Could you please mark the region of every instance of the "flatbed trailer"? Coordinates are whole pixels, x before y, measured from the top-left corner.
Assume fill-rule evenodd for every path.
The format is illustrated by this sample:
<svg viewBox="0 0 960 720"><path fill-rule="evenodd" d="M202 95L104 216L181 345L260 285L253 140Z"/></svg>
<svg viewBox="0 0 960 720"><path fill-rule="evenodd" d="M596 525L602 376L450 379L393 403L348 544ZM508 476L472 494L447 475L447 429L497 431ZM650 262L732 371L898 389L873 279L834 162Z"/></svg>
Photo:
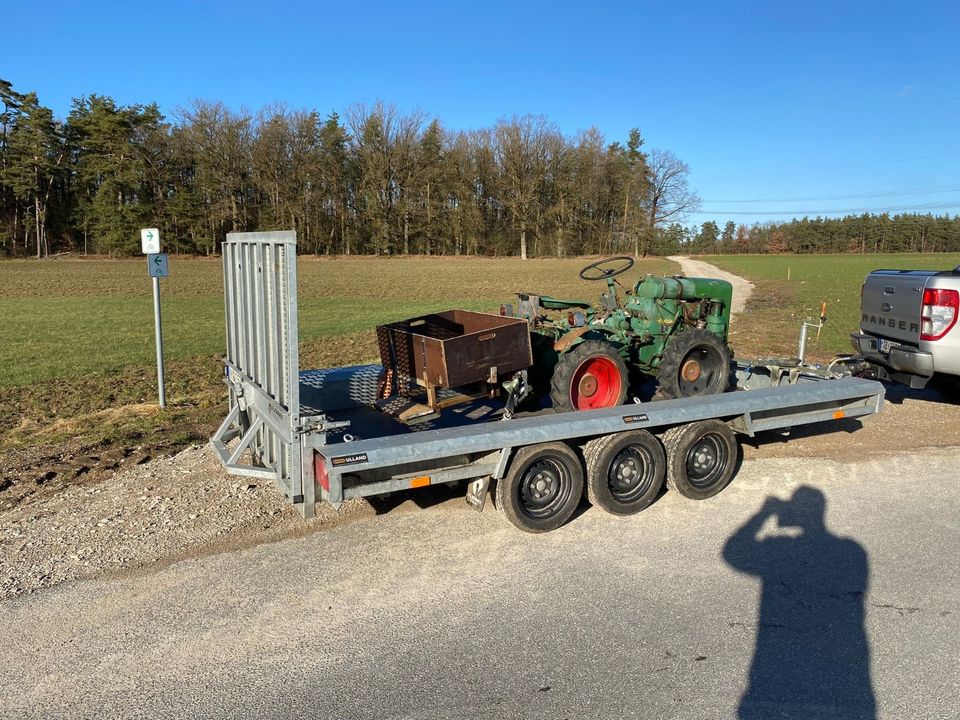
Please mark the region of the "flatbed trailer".
<svg viewBox="0 0 960 720"><path fill-rule="evenodd" d="M881 411L885 391L879 382L856 378L826 379L813 372L772 373L761 364L737 363L737 390L718 395L632 404L602 409L559 413L549 409L510 417L497 400L482 398L444 410L438 417L409 426L375 407L384 370L378 365L300 371L299 365L295 232L229 233L223 247L226 336L225 376L229 390L229 412L211 442L228 473L271 480L306 518L314 515L316 503L325 501L336 507L349 498L366 497L448 483L467 483L467 501L482 510L488 490L494 486L497 506L518 528L536 533L554 529L570 518L585 493L594 505L617 514L636 513L655 499L663 484L694 500L710 497L728 485L736 469L738 446L734 436L869 415Z"/></svg>

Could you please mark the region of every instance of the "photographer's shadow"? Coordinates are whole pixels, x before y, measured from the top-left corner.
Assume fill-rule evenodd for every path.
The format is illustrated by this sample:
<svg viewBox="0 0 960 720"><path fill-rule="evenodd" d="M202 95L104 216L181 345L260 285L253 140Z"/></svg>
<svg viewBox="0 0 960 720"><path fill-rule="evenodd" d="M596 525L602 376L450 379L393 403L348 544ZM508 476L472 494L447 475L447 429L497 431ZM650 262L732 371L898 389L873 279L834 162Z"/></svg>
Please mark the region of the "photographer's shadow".
<svg viewBox="0 0 960 720"><path fill-rule="evenodd" d="M868 563L866 551L854 540L833 535L825 526L826 498L818 489L801 486L787 502L769 497L761 509L727 541L722 555L735 570L760 578L762 585L756 644L748 685L739 708L741 719L787 718L791 719L876 718L876 706L870 675L870 652L864 626L864 598L868 584ZM768 518L776 518L780 528L768 537L758 537Z"/></svg>

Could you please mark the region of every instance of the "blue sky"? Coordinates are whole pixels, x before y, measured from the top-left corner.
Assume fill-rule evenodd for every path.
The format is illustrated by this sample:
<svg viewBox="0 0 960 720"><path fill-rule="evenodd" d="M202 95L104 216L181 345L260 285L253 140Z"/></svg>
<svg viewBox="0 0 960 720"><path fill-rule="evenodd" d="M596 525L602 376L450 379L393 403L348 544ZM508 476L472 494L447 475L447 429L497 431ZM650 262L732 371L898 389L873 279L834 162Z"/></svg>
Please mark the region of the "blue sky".
<svg viewBox="0 0 960 720"><path fill-rule="evenodd" d="M93 93L108 94L124 104L157 101L168 116L192 98L221 100L231 106L255 109L275 101L326 112L381 98L406 110L418 107L456 129L487 126L511 114L544 113L569 134L596 125L612 142L639 126L650 147L666 147L690 164L692 184L704 200L703 211L689 220L765 221L805 211L898 209L929 205L933 212L960 213L960 3L809 2L801 3L424 2L288 3L209 2L103 3L45 2L41 20L31 3L8 4L3 15L15 33L5 33L0 48L0 75L22 91L33 90L63 118L73 97Z"/></svg>

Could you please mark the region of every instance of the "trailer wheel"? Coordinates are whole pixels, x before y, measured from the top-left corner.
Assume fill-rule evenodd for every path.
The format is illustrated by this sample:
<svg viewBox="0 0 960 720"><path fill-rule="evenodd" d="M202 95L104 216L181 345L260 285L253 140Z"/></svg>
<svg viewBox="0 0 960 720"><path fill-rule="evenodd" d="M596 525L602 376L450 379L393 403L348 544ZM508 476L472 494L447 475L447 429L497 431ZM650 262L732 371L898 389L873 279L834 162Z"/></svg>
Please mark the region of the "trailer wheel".
<svg viewBox="0 0 960 720"><path fill-rule="evenodd" d="M728 425L719 420L711 419L672 428L662 435L667 457L666 483L669 488L688 498L702 500L716 495L729 484L735 471L739 447L734 434Z"/></svg>
<svg viewBox="0 0 960 720"><path fill-rule="evenodd" d="M584 472L580 459L570 447L562 443L545 443L524 447L517 451L506 474L497 484L495 499L497 507L513 525L526 532L541 533L556 529L565 523L576 509L583 492Z"/></svg>
<svg viewBox="0 0 960 720"><path fill-rule="evenodd" d="M719 394L728 390L731 373L731 349L715 334L706 330L694 328L682 331L668 341L657 371L658 386L655 398L677 398Z"/></svg>
<svg viewBox="0 0 960 720"><path fill-rule="evenodd" d="M600 340L589 339L583 341L567 353L561 355L552 375L550 397L554 409L559 412L604 408L623 404L628 391L628 371L625 363L614 344Z"/></svg>
<svg viewBox="0 0 960 720"><path fill-rule="evenodd" d="M590 441L584 448L587 475L586 488L590 503L612 514L625 515L637 513L651 504L662 488L666 472L666 457L659 440L646 430L638 430L604 436Z"/></svg>

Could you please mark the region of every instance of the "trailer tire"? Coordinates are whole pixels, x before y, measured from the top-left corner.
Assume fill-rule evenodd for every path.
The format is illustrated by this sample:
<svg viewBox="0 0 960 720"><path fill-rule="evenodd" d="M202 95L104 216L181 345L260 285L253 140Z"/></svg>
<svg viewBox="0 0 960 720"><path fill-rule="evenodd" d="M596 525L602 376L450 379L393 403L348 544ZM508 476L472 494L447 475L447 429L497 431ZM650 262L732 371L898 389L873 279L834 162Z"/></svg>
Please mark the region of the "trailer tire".
<svg viewBox="0 0 960 720"><path fill-rule="evenodd" d="M513 525L526 532L541 533L556 529L568 521L575 511L583 494L584 471L579 456L566 443L554 442L523 447L516 452L504 477L498 481L495 496L496 506Z"/></svg>
<svg viewBox="0 0 960 720"><path fill-rule="evenodd" d="M655 395L655 399L665 399L711 395L726 392L730 387L732 351L717 335L705 329L694 328L681 331L668 341L656 374L658 385Z"/></svg>
<svg viewBox="0 0 960 720"><path fill-rule="evenodd" d="M717 419L710 419L671 428L664 433L662 438L666 453L666 483L669 488L690 499L701 500L714 496L724 489L732 480L737 464L739 448L735 435L727 424Z"/></svg>
<svg viewBox="0 0 960 720"><path fill-rule="evenodd" d="M660 441L645 429L608 435L591 440L583 449L586 462L586 483L587 497L591 504L615 515L630 515L639 512L647 507L655 500L663 486L666 473L666 456Z"/></svg>
<svg viewBox="0 0 960 720"><path fill-rule="evenodd" d="M550 396L553 409L562 412L618 406L624 403L628 392L629 380L627 367L616 346L603 340L589 339L581 342L568 352L560 356L552 376Z"/></svg>

